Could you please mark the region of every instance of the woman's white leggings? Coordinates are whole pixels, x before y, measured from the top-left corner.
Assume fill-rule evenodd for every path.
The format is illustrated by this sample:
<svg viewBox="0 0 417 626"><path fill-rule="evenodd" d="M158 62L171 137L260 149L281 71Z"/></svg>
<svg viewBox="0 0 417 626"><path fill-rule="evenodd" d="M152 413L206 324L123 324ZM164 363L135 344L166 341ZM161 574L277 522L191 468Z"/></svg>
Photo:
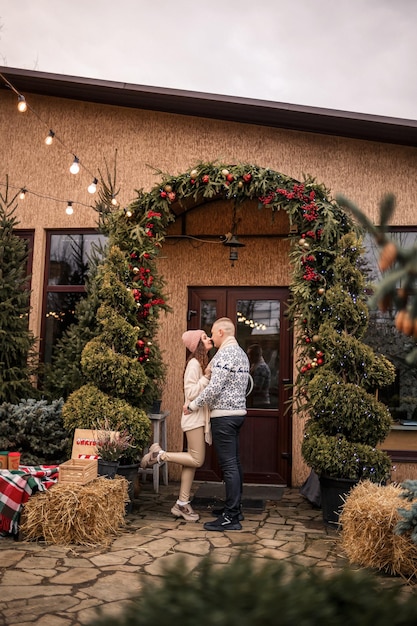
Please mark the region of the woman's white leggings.
<svg viewBox="0 0 417 626"><path fill-rule="evenodd" d="M177 463L183 466L181 477L179 500L185 502L189 502L192 484L194 479L195 470L203 465L205 458L205 448L204 427L202 426L191 430L186 431L187 444L188 452L165 452L160 455L160 459L164 461Z"/></svg>

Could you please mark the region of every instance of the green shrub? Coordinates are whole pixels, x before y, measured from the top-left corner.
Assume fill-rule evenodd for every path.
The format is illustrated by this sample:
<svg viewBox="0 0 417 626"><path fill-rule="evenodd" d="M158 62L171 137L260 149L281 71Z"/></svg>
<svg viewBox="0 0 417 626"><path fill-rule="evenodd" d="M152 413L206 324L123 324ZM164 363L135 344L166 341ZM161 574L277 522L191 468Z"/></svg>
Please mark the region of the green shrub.
<svg viewBox="0 0 417 626"><path fill-rule="evenodd" d="M0 404L0 449L21 452L21 463L29 465L57 463L65 460L67 456L67 451L70 441L70 436L63 423L62 412L63 402L62 398L49 403L45 400L27 399L15 405L7 403Z"/></svg>
<svg viewBox="0 0 417 626"><path fill-rule="evenodd" d="M329 576L319 569L289 569L281 562L239 557L228 565L220 566L207 559L202 561L195 571L189 572L185 561L166 571L162 580L152 581L148 576L141 590L117 621L118 626L154 626L158 624L193 626L336 626L343 624L366 626L373 624L380 626L414 626L417 612L417 597L412 595L403 596L399 587L391 588L383 587L376 577L370 573L362 571L342 570ZM114 617L99 617L89 626L112 626L116 623Z"/></svg>
<svg viewBox="0 0 417 626"><path fill-rule="evenodd" d="M96 428L97 424L106 420L112 428L127 429L132 437L131 443L134 447L129 449L124 455L124 459L129 462L137 462L141 455L144 447L147 446L152 432L150 419L145 411L134 407L122 399L112 397L101 391L93 384L87 384L71 394L62 408L63 422L67 430L72 433L77 428Z"/></svg>
<svg viewBox="0 0 417 626"><path fill-rule="evenodd" d="M349 441L342 435L329 436L321 431L319 426L312 421L306 428L302 445L302 454L308 465L315 468L320 468L322 475L354 480L367 479L377 483L389 479L391 468L391 459L385 452L368 445Z"/></svg>
<svg viewBox="0 0 417 626"><path fill-rule="evenodd" d="M143 366L135 359L115 351L112 346L106 345L101 337L90 340L85 347L82 353L81 360L82 370L87 379L103 391L122 399L124 399L134 405L138 405L142 398L144 389L147 379Z"/></svg>

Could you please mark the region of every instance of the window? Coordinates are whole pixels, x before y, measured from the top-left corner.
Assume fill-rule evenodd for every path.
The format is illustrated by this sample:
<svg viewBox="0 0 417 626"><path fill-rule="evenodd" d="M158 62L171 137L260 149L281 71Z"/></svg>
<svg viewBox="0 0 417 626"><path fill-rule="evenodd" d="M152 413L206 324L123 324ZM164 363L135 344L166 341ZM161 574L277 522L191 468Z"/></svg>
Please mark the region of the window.
<svg viewBox="0 0 417 626"><path fill-rule="evenodd" d="M85 284L91 259L95 256L100 256L106 240L105 236L91 230L75 231L47 231L47 237L43 315L42 332L42 343L41 350L43 359L46 363L51 361L53 347L60 338L68 326L75 321L75 306L85 294Z"/></svg>
<svg viewBox="0 0 417 626"><path fill-rule="evenodd" d="M369 325L365 340L377 353L384 354L394 365L396 369L396 378L393 384L380 390L379 397L389 408L394 420L400 422L407 420L417 420L417 369L413 366L409 366L405 360L405 356L416 344L415 340L398 332L394 325L395 312L391 310L383 312L377 309L370 311ZM372 293L372 283L377 284L381 279L381 273L378 268L379 249L372 237L367 235L364 242L366 250L364 257L364 270ZM409 248L417 243L417 228L392 228L389 233L390 238L401 247Z"/></svg>

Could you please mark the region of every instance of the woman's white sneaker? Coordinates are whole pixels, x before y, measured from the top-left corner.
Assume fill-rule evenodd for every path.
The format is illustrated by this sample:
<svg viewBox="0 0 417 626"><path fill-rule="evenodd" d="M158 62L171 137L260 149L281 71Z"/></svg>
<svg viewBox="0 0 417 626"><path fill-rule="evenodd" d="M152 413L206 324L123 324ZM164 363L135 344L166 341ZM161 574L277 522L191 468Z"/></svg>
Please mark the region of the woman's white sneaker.
<svg viewBox="0 0 417 626"><path fill-rule="evenodd" d="M194 522L198 521L200 517L198 513L193 510L190 504L182 505L176 503L171 509L171 513L176 517L183 517L187 521Z"/></svg>

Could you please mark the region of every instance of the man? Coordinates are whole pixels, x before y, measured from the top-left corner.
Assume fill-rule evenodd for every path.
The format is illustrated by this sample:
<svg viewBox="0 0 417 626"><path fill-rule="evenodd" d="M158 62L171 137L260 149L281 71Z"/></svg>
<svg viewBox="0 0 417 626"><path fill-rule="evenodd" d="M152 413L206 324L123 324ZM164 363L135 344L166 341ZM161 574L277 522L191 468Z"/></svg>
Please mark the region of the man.
<svg viewBox="0 0 417 626"><path fill-rule="evenodd" d="M215 448L222 471L226 494L225 507L216 520L204 524L204 529L212 531L241 530L240 519L244 519L241 513L241 502L243 475L239 455L239 433L246 415L246 392L249 376L249 359L235 338L235 326L230 318L220 318L214 322L211 331L213 344L218 350L209 365L211 376L209 384L193 401L183 407L185 414L204 405L209 405L213 444Z"/></svg>

